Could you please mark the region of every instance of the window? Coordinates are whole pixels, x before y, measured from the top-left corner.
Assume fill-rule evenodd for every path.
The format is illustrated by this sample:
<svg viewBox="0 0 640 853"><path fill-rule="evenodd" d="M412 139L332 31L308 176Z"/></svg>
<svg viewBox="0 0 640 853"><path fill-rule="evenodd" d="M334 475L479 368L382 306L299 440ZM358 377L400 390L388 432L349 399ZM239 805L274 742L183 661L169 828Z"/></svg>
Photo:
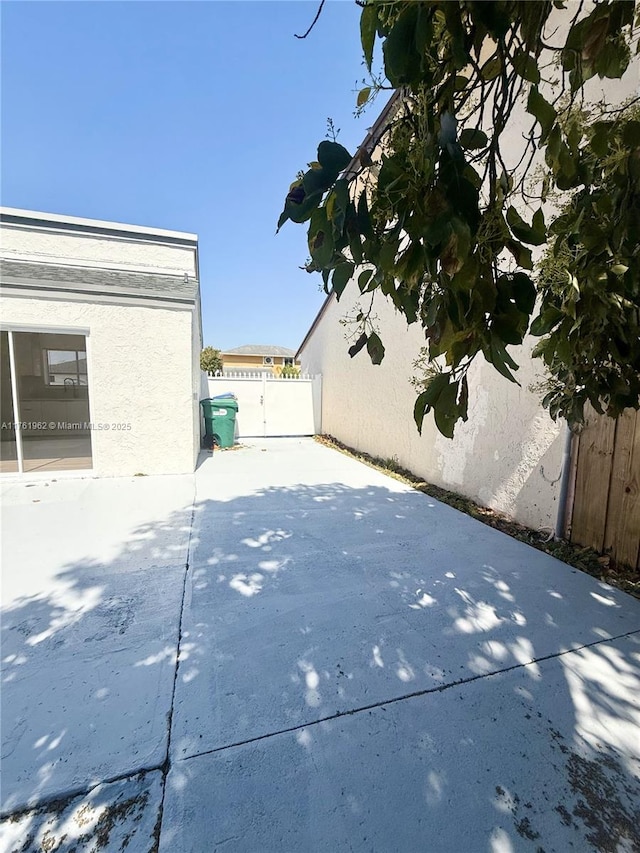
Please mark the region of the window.
<svg viewBox="0 0 640 853"><path fill-rule="evenodd" d="M290 358L286 357L284 359L284 366L289 366L293 367L294 365L294 358Z"/></svg>
<svg viewBox="0 0 640 853"><path fill-rule="evenodd" d="M43 353L45 370L45 384L50 385L87 385L87 369L86 352L78 350L62 350L44 349Z"/></svg>
<svg viewBox="0 0 640 853"><path fill-rule="evenodd" d="M273 365L274 361L272 356L263 356L263 364L266 365Z"/></svg>

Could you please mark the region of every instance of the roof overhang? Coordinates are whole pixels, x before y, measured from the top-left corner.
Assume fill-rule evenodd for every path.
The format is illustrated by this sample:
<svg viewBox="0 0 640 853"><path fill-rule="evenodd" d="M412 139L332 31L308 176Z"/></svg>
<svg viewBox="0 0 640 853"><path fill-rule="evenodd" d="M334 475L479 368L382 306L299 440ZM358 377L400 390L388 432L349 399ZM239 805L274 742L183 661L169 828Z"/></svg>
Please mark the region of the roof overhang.
<svg viewBox="0 0 640 853"><path fill-rule="evenodd" d="M192 246L197 246L198 236L192 233L112 222L8 207L0 207L0 223L4 224L54 230L124 238L132 238L145 241Z"/></svg>

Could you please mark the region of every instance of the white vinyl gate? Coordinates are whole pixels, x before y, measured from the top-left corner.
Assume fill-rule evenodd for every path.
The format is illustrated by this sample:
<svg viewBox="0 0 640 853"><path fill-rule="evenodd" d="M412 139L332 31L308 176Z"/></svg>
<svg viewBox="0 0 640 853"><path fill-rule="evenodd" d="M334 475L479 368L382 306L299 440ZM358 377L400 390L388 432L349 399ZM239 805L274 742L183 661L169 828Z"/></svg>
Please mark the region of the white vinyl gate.
<svg viewBox="0 0 640 853"><path fill-rule="evenodd" d="M321 433L321 376L293 378L280 378L266 373L248 373L233 371L215 377L203 376L203 387L208 389L204 396L214 397L226 393L235 393L239 408L236 420L236 438L290 436L303 436Z"/></svg>

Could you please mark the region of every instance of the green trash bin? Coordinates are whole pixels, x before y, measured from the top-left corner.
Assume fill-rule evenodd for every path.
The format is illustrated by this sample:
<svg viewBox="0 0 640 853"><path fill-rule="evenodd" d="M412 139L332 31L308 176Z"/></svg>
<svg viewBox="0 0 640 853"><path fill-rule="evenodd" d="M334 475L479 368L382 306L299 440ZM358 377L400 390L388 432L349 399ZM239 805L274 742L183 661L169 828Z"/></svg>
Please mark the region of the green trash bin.
<svg viewBox="0 0 640 853"><path fill-rule="evenodd" d="M204 442L205 446L211 448L216 445L222 448L230 447L234 445L236 415L239 407L236 399L232 397L220 397L218 398L208 398L200 401L203 411L205 423L205 435Z"/></svg>

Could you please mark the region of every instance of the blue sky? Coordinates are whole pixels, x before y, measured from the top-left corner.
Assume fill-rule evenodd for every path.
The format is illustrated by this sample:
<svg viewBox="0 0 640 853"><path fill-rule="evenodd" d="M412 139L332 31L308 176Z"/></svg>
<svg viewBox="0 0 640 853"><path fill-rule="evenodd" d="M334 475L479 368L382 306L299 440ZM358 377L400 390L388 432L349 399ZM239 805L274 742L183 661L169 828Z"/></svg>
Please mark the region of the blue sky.
<svg viewBox="0 0 640 853"><path fill-rule="evenodd" d="M297 348L322 302L318 278L298 269L307 256L305 228L287 223L277 237L274 230L290 181L315 155L316 145L325 137L327 116L341 129L339 141L353 152L375 118L376 107L359 119L353 117L357 87L364 75L359 40L359 8L350 0L329 0L312 34L305 41L293 38L311 23L318 5L314 2L259 0L253 2L2 2L1 198L4 205L199 233L204 336L206 343L225 349L247 343L270 343Z"/></svg>

